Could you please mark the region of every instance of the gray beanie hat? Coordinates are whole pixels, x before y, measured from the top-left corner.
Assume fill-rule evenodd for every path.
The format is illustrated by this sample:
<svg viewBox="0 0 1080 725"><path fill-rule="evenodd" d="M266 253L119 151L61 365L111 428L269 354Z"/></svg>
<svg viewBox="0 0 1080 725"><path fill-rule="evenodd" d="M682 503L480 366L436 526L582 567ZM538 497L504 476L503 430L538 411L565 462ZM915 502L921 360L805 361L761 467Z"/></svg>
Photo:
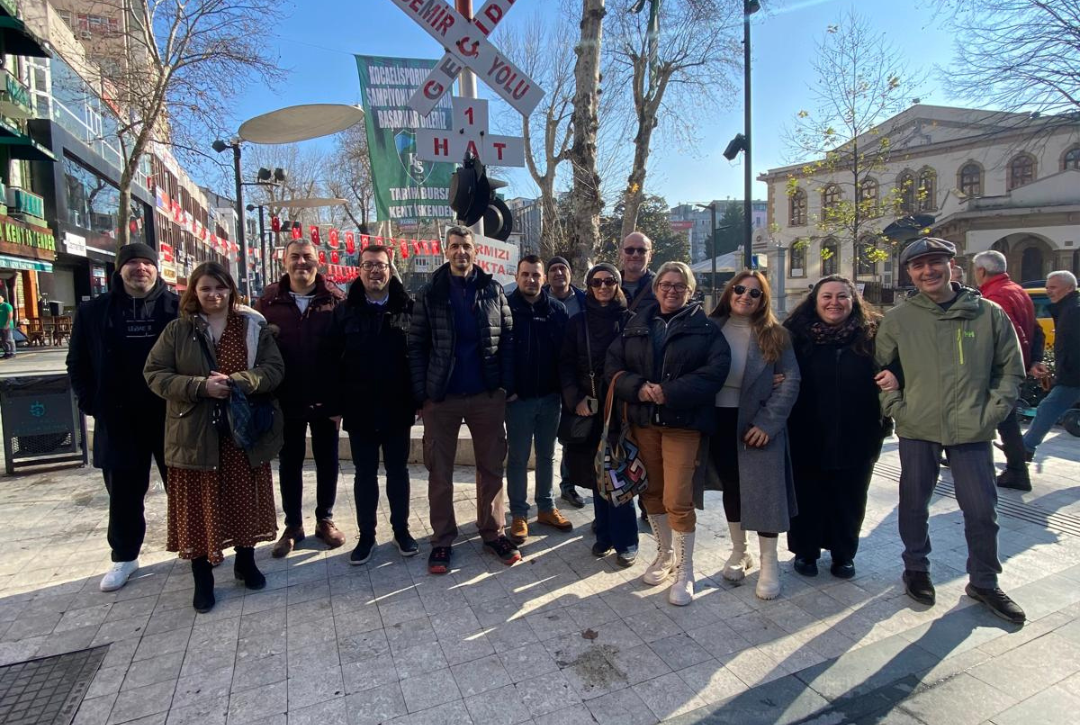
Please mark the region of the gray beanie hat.
<svg viewBox="0 0 1080 725"><path fill-rule="evenodd" d="M586 275L585 282L586 286L588 286L596 272L603 271L610 273L616 281L616 285L620 287L622 286L621 274L615 266L609 263L601 262L593 266Z"/></svg>
<svg viewBox="0 0 1080 725"><path fill-rule="evenodd" d="M560 264L565 266L572 271L572 268L569 262L565 257L559 256L553 256L547 264L547 270L554 266Z"/></svg>

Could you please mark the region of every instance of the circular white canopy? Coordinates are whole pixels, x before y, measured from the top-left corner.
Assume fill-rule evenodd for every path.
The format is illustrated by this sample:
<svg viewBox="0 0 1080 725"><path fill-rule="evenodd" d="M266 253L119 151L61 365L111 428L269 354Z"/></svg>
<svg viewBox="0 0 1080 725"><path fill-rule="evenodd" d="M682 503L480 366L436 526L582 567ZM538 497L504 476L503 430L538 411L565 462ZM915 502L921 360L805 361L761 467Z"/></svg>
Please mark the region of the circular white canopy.
<svg viewBox="0 0 1080 725"><path fill-rule="evenodd" d="M306 104L283 108L250 119L241 124L238 133L241 139L252 143L265 144L278 144L298 142L340 132L362 121L365 114L360 107L343 104Z"/></svg>
<svg viewBox="0 0 1080 725"><path fill-rule="evenodd" d="M337 198L323 198L311 197L313 198L292 199L270 202L267 205L285 208L311 208L327 206L344 205L348 203L345 199Z"/></svg>

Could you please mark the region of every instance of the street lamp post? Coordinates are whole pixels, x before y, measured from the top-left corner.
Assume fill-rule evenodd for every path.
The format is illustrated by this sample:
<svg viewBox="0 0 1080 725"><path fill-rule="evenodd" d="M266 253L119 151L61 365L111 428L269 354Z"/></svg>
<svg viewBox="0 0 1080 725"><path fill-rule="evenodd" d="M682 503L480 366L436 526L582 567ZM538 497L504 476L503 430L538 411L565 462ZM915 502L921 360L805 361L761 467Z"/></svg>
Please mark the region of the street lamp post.
<svg viewBox="0 0 1080 725"><path fill-rule="evenodd" d="M745 147L744 170L744 214L745 220L743 261L745 269L750 269L752 264L752 174L751 155L752 151L751 136L751 49L750 16L760 10L760 3L756 0L744 0L744 125Z"/></svg>
<svg viewBox="0 0 1080 725"><path fill-rule="evenodd" d="M263 286L264 290L268 279L267 248L265 232L264 211L264 205L259 205L247 204L247 211L251 212L258 209L259 213L259 244L261 260Z"/></svg>
<svg viewBox="0 0 1080 725"><path fill-rule="evenodd" d="M242 269L242 273L238 279L241 296L249 296L250 282L244 228L244 207L242 197L241 159L240 138L234 138L228 143L219 139L213 142L212 147L215 151L220 153L229 148L233 150L234 172L235 182L237 226L236 233Z"/></svg>

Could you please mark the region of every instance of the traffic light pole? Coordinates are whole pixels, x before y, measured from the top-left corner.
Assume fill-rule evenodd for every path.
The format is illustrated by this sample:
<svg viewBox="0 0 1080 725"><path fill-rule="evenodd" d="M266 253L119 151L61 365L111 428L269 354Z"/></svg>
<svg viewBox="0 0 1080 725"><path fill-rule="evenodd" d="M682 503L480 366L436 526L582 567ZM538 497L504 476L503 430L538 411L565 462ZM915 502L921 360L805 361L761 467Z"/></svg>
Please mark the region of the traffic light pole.
<svg viewBox="0 0 1080 725"><path fill-rule="evenodd" d="M476 74L467 67L463 67L459 77L459 91L461 98L478 99L477 91ZM466 20L471 21L473 17L473 11L472 0L455 0L456 9ZM470 227L475 234L483 237L484 231L483 217Z"/></svg>

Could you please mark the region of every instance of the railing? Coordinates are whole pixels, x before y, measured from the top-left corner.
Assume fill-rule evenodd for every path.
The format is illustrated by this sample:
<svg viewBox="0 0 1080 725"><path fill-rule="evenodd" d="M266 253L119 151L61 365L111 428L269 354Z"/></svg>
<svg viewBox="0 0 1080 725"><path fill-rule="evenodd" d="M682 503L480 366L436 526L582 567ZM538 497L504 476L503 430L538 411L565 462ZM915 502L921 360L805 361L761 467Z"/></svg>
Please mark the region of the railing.
<svg viewBox="0 0 1080 725"><path fill-rule="evenodd" d="M25 120L33 117L34 113L31 103L29 88L25 85L7 69L3 69L0 75L0 113L8 118Z"/></svg>
<svg viewBox="0 0 1080 725"><path fill-rule="evenodd" d="M895 288L885 286L880 282L866 282L863 292L863 299L869 303L879 305L891 305L896 303L897 291Z"/></svg>

